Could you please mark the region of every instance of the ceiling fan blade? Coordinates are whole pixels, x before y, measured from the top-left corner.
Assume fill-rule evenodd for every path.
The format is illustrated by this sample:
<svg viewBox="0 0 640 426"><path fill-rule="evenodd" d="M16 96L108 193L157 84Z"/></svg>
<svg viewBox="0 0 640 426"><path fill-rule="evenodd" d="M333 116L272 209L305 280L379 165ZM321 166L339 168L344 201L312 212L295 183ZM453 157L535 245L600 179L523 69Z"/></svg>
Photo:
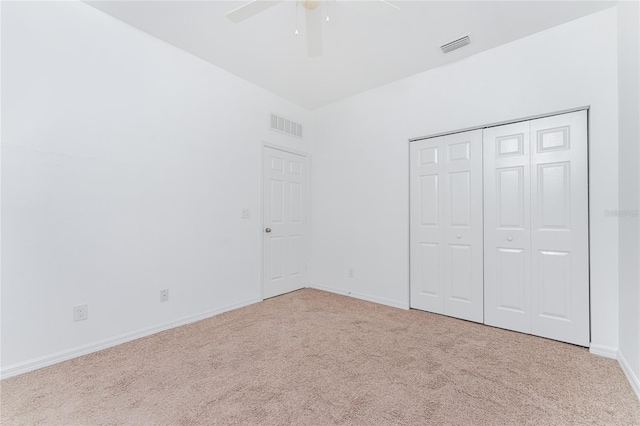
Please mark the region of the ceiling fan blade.
<svg viewBox="0 0 640 426"><path fill-rule="evenodd" d="M284 0L255 0L227 13L226 16L230 21L234 23L238 23L243 21L256 15L270 8L283 1Z"/></svg>
<svg viewBox="0 0 640 426"><path fill-rule="evenodd" d="M384 0L341 0L340 3L352 8L353 9L377 18L387 18L395 15L402 9Z"/></svg>
<svg viewBox="0 0 640 426"><path fill-rule="evenodd" d="M321 55L323 51L322 28L322 22L321 7L314 10L306 10L306 22L307 52L309 57L317 57Z"/></svg>

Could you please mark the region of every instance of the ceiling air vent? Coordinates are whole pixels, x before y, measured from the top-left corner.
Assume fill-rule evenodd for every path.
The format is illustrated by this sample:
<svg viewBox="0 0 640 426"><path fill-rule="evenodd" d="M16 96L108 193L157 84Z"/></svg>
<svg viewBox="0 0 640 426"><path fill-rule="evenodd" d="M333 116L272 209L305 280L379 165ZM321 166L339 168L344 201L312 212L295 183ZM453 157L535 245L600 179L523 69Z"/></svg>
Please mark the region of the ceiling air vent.
<svg viewBox="0 0 640 426"><path fill-rule="evenodd" d="M274 131L287 134L294 137L302 138L302 125L293 121L278 115L271 113L270 128Z"/></svg>
<svg viewBox="0 0 640 426"><path fill-rule="evenodd" d="M470 44L470 39L468 35L465 36L447 43L441 46L441 50L445 54Z"/></svg>

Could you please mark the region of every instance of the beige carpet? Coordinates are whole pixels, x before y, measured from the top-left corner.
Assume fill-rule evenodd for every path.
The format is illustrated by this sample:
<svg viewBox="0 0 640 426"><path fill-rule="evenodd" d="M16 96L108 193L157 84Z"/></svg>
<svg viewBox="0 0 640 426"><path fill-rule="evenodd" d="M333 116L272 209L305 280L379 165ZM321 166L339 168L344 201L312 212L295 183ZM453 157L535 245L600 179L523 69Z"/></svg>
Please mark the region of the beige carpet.
<svg viewBox="0 0 640 426"><path fill-rule="evenodd" d="M251 424L311 425L340 424L357 425L426 424L611 424L640 425L640 405L616 361L592 355L583 348L418 311L405 311L310 289L302 290L215 317L6 380L1 383L1 425L62 424L210 425Z"/></svg>

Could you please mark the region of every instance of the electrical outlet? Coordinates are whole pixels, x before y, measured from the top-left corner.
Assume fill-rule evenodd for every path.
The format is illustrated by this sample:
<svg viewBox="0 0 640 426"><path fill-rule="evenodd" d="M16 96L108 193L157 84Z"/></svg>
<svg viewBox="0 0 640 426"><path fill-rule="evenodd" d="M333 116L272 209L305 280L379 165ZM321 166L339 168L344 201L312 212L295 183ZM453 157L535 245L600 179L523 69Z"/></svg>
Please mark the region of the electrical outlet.
<svg viewBox="0 0 640 426"><path fill-rule="evenodd" d="M355 275L354 270L355 269L351 268L348 270L348 274L349 278L354 278Z"/></svg>
<svg viewBox="0 0 640 426"><path fill-rule="evenodd" d="M244 219L250 219L251 213L250 209L242 209L241 212L241 218Z"/></svg>
<svg viewBox="0 0 640 426"><path fill-rule="evenodd" d="M87 303L82 305L77 305L73 307L73 321L75 322L85 320L89 319L88 318L88 307Z"/></svg>
<svg viewBox="0 0 640 426"><path fill-rule="evenodd" d="M160 291L160 302L167 302L169 299L169 290L167 289L165 289Z"/></svg>

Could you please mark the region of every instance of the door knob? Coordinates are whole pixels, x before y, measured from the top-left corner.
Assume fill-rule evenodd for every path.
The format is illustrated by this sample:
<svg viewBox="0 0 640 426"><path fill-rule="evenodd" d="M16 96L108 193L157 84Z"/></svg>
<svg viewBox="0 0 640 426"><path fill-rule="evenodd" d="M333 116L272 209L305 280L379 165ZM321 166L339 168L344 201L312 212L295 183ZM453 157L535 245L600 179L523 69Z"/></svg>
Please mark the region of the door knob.
<svg viewBox="0 0 640 426"><path fill-rule="evenodd" d="M456 237L457 239L461 239L461 234L457 234Z"/></svg>
<svg viewBox="0 0 640 426"><path fill-rule="evenodd" d="M509 236L507 238L508 241L512 241L513 239L513 237Z"/></svg>
<svg viewBox="0 0 640 426"><path fill-rule="evenodd" d="M267 233L271 233L271 228L266 228L265 231Z"/></svg>

